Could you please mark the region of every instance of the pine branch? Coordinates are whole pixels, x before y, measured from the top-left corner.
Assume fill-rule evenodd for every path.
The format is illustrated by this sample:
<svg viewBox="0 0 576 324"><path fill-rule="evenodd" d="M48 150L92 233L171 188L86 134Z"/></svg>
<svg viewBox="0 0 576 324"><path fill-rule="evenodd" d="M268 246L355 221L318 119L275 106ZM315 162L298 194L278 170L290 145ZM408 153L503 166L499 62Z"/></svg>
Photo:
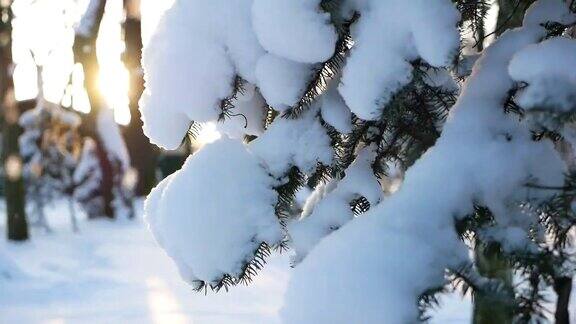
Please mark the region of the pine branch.
<svg viewBox="0 0 576 324"><path fill-rule="evenodd" d="M221 111L218 118L218 121L222 121L226 118L229 118L235 116L243 116L247 123L246 117L241 114L235 114L231 111L235 108L234 103L238 99L238 95L245 95L245 82L241 77L237 75L234 79L232 86L232 93L227 97L220 102L220 109Z"/></svg>
<svg viewBox="0 0 576 324"><path fill-rule="evenodd" d="M298 118L304 111L308 109L313 102L327 89L328 85L340 72L343 67L346 58L353 42L350 33L350 26L358 19L359 15L355 14L351 19L343 24L339 29L339 38L337 42L333 56L316 68L312 78L306 87L304 94L294 106L284 112L283 116L290 118Z"/></svg>
<svg viewBox="0 0 576 324"><path fill-rule="evenodd" d="M251 258L245 261L245 263L239 276L235 277L230 274L224 274L220 279L210 283L200 280L193 281L193 290L197 292L203 291L206 295L209 288L213 292L218 292L222 289L228 290L233 286L240 284L247 285L252 282L253 278L257 275L258 271L262 270L266 263L266 259L271 255L270 246L264 242L261 242L253 252Z"/></svg>
<svg viewBox="0 0 576 324"><path fill-rule="evenodd" d="M419 314L418 320L421 322L428 322L431 317L428 313L431 309L439 307L439 302L438 295L447 292L446 288L443 286L438 287L433 287L429 288L420 294L417 299Z"/></svg>
<svg viewBox="0 0 576 324"><path fill-rule="evenodd" d="M499 300L503 303L507 303L511 302L510 297L505 288L505 284L500 280L483 277L476 269L473 263L469 262L461 265L458 267L448 270L448 277L454 289L458 289L463 296L469 293L477 294L480 293L494 296L494 300Z"/></svg>
<svg viewBox="0 0 576 324"><path fill-rule="evenodd" d="M297 167L292 167L287 174L285 183L274 188L278 195L278 201L275 207L275 212L283 227L286 225L286 220L292 216L292 210L294 206L294 202L295 196L297 192L301 187L305 185L306 181L305 176L301 173Z"/></svg>
<svg viewBox="0 0 576 324"><path fill-rule="evenodd" d="M365 197L361 196L361 197L355 199L350 202L350 207L356 217L362 214L367 212L371 207L370 203Z"/></svg>

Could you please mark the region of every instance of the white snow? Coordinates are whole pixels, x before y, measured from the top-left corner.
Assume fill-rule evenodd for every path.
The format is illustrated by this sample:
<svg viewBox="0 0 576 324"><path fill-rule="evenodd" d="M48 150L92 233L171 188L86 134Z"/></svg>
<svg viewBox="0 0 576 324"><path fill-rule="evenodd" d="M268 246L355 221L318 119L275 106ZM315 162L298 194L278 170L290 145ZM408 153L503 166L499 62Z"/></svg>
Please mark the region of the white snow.
<svg viewBox="0 0 576 324"><path fill-rule="evenodd" d="M303 213L303 218L288 225L288 229L291 239L291 246L296 254L296 262L302 260L308 253L321 239L353 219L354 216L349 204L355 199L363 197L370 203L371 208L378 204L383 197L383 193L380 185L373 173L371 165L375 157L374 149L370 147L363 150L349 168L345 170L346 175L342 180L334 182L328 185L329 189L324 191L320 201L315 194L310 198L314 201L306 204Z"/></svg>
<svg viewBox="0 0 576 324"><path fill-rule="evenodd" d="M324 121L335 128L338 132L345 134L352 132L352 114L341 96L337 91L336 88L329 88L323 95L321 99L321 114Z"/></svg>
<svg viewBox="0 0 576 324"><path fill-rule="evenodd" d="M334 52L337 39L335 28L330 23L330 15L320 9L320 0L279 0L275 1L263 0L255 0L253 6L253 26L259 41L268 52L296 62L307 63L323 62L330 58Z"/></svg>
<svg viewBox="0 0 576 324"><path fill-rule="evenodd" d="M223 138L213 143L205 146L198 152L188 158L183 167L168 179L164 180L154 191L146 209L148 222L158 241L178 265L182 278L195 286L198 280L210 283L220 280L224 275L228 274L236 278L240 276L243 265L250 260L261 242L265 242L272 246L282 240L282 232L274 211L277 195L273 189L274 179L269 176L256 157L252 155L242 143L234 140Z"/></svg>
<svg viewBox="0 0 576 324"><path fill-rule="evenodd" d="M281 111L297 103L305 90L312 73L312 64L328 59L334 52L337 36L334 28L330 23L330 15L320 10L320 1L288 1L274 2L246 0L188 1L178 0L162 17L154 34L148 42L143 55L143 66L145 71L146 89L141 99L141 109L145 133L153 143L167 149L176 149L180 144L192 122L204 123L216 121L222 111L220 105L222 101L232 96L234 80L238 77L257 87L269 105Z"/></svg>
<svg viewBox="0 0 576 324"><path fill-rule="evenodd" d="M568 4L566 2L557 0L541 0L536 2L527 9L525 15L523 22L523 26L535 26L551 22L555 22L566 25L576 22L576 15L571 12L568 8Z"/></svg>
<svg viewBox="0 0 576 324"><path fill-rule="evenodd" d="M180 144L192 120L200 122L214 121L218 118L220 101L231 95L236 74L251 83L255 83L255 67L258 59L264 52L257 40L251 26L251 0L228 1L224 0L210 1L185 1L179 0L163 16L155 33L144 50L143 57L143 66L145 70L146 90L141 100L141 107L145 133L153 143L168 149L176 149Z"/></svg>
<svg viewBox="0 0 576 324"><path fill-rule="evenodd" d="M6 282L10 280L23 279L22 277L23 273L9 256L3 248L4 247L0 247L0 287L2 287L4 282Z"/></svg>
<svg viewBox="0 0 576 324"><path fill-rule="evenodd" d="M548 64L545 71L522 66L542 60L538 49L529 49L546 35L541 25L549 21L568 23L574 20L561 0L539 0L529 9L523 27L505 33L477 59L437 143L406 172L403 185L382 202L382 189L369 168L374 150L368 147L346 172L346 176L315 188L300 218L289 223L285 234L273 212L278 197L272 187L285 181L287 172L293 167L310 176L319 164L332 165L334 152L326 128L322 126L321 119L342 133L350 133L352 113L364 120L378 120L390 98L412 79L412 62L420 59L432 66L427 83L455 91L459 88L445 68L452 63L459 49L458 12L450 0L351 0L343 2L344 10L329 14L321 11L319 0L243 0L225 1L177 0L163 17L143 56L147 87L141 102L145 133L152 142L169 149L178 147L192 121L208 125L225 134L188 159L182 170L162 182L149 197L146 209L148 222L159 243L175 261L183 278L197 288L199 282L215 283L225 275L237 277L260 243L276 244L286 233L295 249L297 265L287 291L281 316L285 323L394 323L415 322L418 316L417 297L426 290L446 284L446 268L456 268L470 261L469 249L455 233L454 220L472 213L474 204L486 205L494 215L495 225L483 235L499 241L507 249L520 249L530 242L527 237L532 215L519 213L518 202L549 197L544 192L527 189L526 182L555 186L563 184L565 165L549 141L532 141L531 124L505 112L503 104L517 81L529 82L523 96L540 89L543 77L551 85L548 73L573 85L573 75ZM358 21L351 26L352 48L344 63L342 74L333 77L327 91L295 120L281 115L265 130L258 120L264 116L264 103L281 112L298 103L316 68L333 54L337 36L329 20L350 18L352 12L359 12ZM354 219L349 201L364 196L372 206L369 212ZM224 123L215 124L222 111L222 102L238 95ZM239 77L250 87L246 94L236 94L233 86ZM571 64L573 57L556 48L553 58ZM260 135L248 145L240 142L243 134ZM555 47L559 40L552 40L537 46ZM239 116L247 117L244 131Z"/></svg>
<svg viewBox="0 0 576 324"><path fill-rule="evenodd" d="M562 37L557 37L529 47L516 54L510 64L509 70L512 78L516 80L528 83L528 87L520 94L519 104L526 109L538 108L543 109L548 108L563 111L569 111L576 107L576 96L574 92L576 85L576 68L569 67L576 67L576 40Z"/></svg>
<svg viewBox="0 0 576 324"><path fill-rule="evenodd" d="M330 144L330 139L325 129L320 123L317 117L318 109L311 109L297 119L278 118L272 123L264 134L252 142L250 146L251 151L257 156L263 160L271 174L278 178L282 177L292 166L297 166L299 170L307 174L311 174L316 168L318 163L320 162L326 165L331 165L333 156L333 150Z"/></svg>
<svg viewBox="0 0 576 324"><path fill-rule="evenodd" d="M121 163L123 173L130 168L130 159L124 140L119 127L114 118L114 111L111 109L104 109L98 113L97 128L98 134L105 148L108 155L111 160L117 160Z"/></svg>
<svg viewBox="0 0 576 324"><path fill-rule="evenodd" d="M547 185L562 185L565 167L550 143L532 141L529 127L505 115L502 104L514 82L508 74L508 64L515 53L529 45L537 42L545 35L542 27L529 25L523 28L507 32L483 53L466 83L439 140L406 174L402 187L378 206L361 217L355 219L322 240L296 268L287 290L282 316L285 323L364 322L371 323L383 322L402 323L415 321L418 315L416 300L419 294L428 289L445 283L444 272L445 268L456 267L469 259L468 249L454 231L454 217L463 216L472 212L473 202L485 205L494 213L498 228L514 225L515 230L527 230L531 220L526 218L519 224L514 224L514 202L532 198L542 192L532 192L523 186L528 180ZM503 241L504 247L513 248L519 245L518 239L511 242Z"/></svg>
<svg viewBox="0 0 576 324"><path fill-rule="evenodd" d="M297 103L304 93L306 89L307 82L312 77L312 66L308 64L300 63L284 59L275 55L267 54L262 57L258 62L256 70L256 76L258 84L264 97L268 103L277 110L282 111Z"/></svg>
<svg viewBox="0 0 576 324"><path fill-rule="evenodd" d="M449 0L353 0L351 9L360 12L359 21L351 28L354 44L351 54L344 69L339 90L351 111L361 118L367 120L374 120L379 118L384 107L394 93L411 80L412 67L409 62L420 57L434 67L447 66L456 54L459 42L459 36L456 26L460 15Z"/></svg>
<svg viewBox="0 0 576 324"><path fill-rule="evenodd" d="M137 203L137 217L132 221L113 222L107 221L89 221L82 217L79 222L82 230L78 233L71 233L67 215L67 202L62 201L47 209L47 216L54 230L52 234L34 230L31 241L23 244L8 243L4 238L0 240L0 310L2 323L33 323L102 324L106 323L145 324L281 324L277 313L282 301L288 280L292 272L288 255L273 255L264 268L249 286L239 285L227 292L211 293L195 293L178 276L178 272L172 261L157 245L142 219L142 202ZM457 296L442 298L443 303L432 323L462 323L470 319L471 306L469 298L462 300ZM5 232L4 202L0 200L0 231Z"/></svg>
<svg viewBox="0 0 576 324"><path fill-rule="evenodd" d="M179 278L177 270L173 263L157 245L141 218L142 204L138 203L138 217L133 221L90 221L80 217L81 232L72 234L68 221L66 201L62 201L47 210L47 215L54 231L51 235L38 230L32 231L32 240L25 243L7 243L3 237L0 242L0 323L35 323L100 324L108 323L145 324L183 324L187 323L204 324L214 323L271 324L280 323L277 314L289 274L289 259L285 256L272 256L266 266L249 286L240 285L227 292L203 294L194 292ZM0 232L5 233L5 212L0 206Z"/></svg>
<svg viewBox="0 0 576 324"><path fill-rule="evenodd" d="M237 94L237 98L232 101L234 108L230 111L231 115L226 117L224 121L216 123L216 128L221 132L227 135L231 138L242 139L243 135L253 135L257 136L263 133L264 129L264 124L266 113L266 103L259 90L253 84L247 83L243 85L243 91Z"/></svg>

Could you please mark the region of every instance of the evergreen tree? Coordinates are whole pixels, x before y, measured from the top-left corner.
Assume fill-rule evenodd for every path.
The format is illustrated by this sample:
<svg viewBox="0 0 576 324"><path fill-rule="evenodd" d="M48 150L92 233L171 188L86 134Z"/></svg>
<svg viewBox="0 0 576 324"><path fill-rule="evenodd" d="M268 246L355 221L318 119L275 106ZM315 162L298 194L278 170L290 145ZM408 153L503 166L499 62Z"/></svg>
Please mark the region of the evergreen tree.
<svg viewBox="0 0 576 324"><path fill-rule="evenodd" d="M83 141L82 150L77 167L74 172L73 176L73 180L76 186L73 194L75 198L85 211L88 217L96 217L104 208L104 203L102 195L100 191L101 187L100 184L102 177L99 161L97 147L93 139L86 137Z"/></svg>
<svg viewBox="0 0 576 324"><path fill-rule="evenodd" d="M484 22L490 3L479 1L415 0L217 1L179 1L167 12L144 54L146 85L141 107L145 132L152 142L167 149L177 149L185 136L198 136L198 127L215 123L223 138L204 147L187 160L183 168L160 183L149 196L144 212L156 240L177 263L182 277L196 289L219 289L250 281L273 250L295 249L295 271L287 292L282 317L287 323L380 322L402 323L424 320L439 294L454 286L473 293L476 301L475 322L481 323L541 320L545 316L543 287L554 287L559 296L556 319L566 321L567 283L572 276L569 232L573 225L571 159L558 145L571 145L571 116L576 109L575 72L564 67L576 65L576 42L565 34L576 22L575 10L560 0L538 0L526 10L521 27L504 32L483 51L472 69L467 68L474 59L460 55L462 31L470 29L480 43L487 35ZM527 284L513 287L510 268L516 271ZM312 190L302 207L295 200L297 193ZM509 26L520 26L511 17Z"/></svg>
<svg viewBox="0 0 576 324"><path fill-rule="evenodd" d="M51 231L44 213L45 206L60 198L67 198L72 205L73 196L76 185L73 180L73 175L77 165L80 146L80 140L77 129L80 124L80 117L76 114L39 98L37 107L23 113L20 119L20 125L25 129L19 140L21 151L24 161L24 171L27 194L34 207L37 224ZM71 222L74 230L78 230L73 205L70 209Z"/></svg>

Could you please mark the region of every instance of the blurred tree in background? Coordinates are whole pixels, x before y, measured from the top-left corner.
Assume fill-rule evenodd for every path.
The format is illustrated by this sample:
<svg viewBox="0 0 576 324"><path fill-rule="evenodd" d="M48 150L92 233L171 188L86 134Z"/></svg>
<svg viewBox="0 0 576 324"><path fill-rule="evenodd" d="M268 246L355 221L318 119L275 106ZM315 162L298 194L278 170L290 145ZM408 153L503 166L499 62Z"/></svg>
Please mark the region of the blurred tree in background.
<svg viewBox="0 0 576 324"><path fill-rule="evenodd" d="M21 129L18 123L18 119L20 114L19 109L14 97L13 69L12 52L12 22L13 16L11 6L12 2L4 0L0 2L0 104L2 105L3 141L2 161L5 173L4 177L6 202L7 206L7 221L8 239L16 241L28 240L28 229L25 210L25 192L22 174L22 160L20 153L18 139Z"/></svg>

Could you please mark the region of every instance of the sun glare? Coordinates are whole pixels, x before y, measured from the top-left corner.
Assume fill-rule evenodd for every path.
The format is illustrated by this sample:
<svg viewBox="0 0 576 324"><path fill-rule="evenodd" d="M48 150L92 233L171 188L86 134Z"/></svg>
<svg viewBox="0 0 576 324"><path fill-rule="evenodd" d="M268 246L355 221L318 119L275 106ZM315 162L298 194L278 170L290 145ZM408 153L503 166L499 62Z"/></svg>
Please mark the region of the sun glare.
<svg viewBox="0 0 576 324"><path fill-rule="evenodd" d="M100 90L109 108L114 110L115 120L120 124L127 125L131 118L130 114L128 93L129 89L129 74L122 61L121 57L125 47L121 37L121 25L123 18L123 9L122 2L118 1L107 1L106 13L103 19L97 44L98 52L98 58L100 66L99 85Z"/></svg>
<svg viewBox="0 0 576 324"><path fill-rule="evenodd" d="M71 106L76 110L85 113L91 111L86 92L83 87L83 74L81 66L73 63L72 46L74 35L73 26L82 13L87 1L60 0L56 3L52 0L16 0L13 5L15 14L13 41L13 54L16 65L14 73L15 93L17 100L34 99L38 93L36 65L42 65L44 82L42 87L45 100L61 103L65 106ZM115 121L126 126L131 120L128 95L129 87L129 74L121 60L124 45L121 35L121 25L123 18L123 7L121 1L108 1L98 40L98 57L100 66L99 87L108 107L114 110Z"/></svg>

